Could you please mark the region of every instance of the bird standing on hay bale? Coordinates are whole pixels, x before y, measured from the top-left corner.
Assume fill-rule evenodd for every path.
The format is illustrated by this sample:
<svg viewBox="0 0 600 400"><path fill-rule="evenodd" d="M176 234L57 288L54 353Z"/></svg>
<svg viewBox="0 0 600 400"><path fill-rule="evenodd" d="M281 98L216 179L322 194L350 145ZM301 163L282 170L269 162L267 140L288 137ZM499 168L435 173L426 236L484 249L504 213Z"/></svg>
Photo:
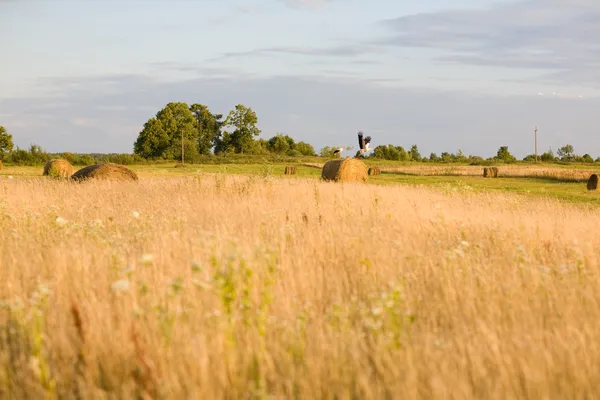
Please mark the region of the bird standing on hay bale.
<svg viewBox="0 0 600 400"><path fill-rule="evenodd" d="M341 154L344 149L345 148L341 147L337 149L333 152L334 156L338 156L339 155L341 159Z"/></svg>
<svg viewBox="0 0 600 400"><path fill-rule="evenodd" d="M358 131L358 139L360 150L356 153L355 158L359 158L362 154L367 152L370 151L369 146L371 140L371 136L363 137L363 135L364 135L362 131Z"/></svg>

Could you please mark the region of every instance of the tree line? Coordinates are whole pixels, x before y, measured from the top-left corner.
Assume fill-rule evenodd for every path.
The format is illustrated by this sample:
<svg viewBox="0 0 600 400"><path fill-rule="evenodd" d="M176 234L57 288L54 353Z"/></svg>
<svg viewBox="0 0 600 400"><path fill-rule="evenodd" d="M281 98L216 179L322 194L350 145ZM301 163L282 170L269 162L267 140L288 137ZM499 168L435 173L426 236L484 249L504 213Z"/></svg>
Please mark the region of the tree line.
<svg viewBox="0 0 600 400"><path fill-rule="evenodd" d="M264 155L272 153L294 156L317 156L311 143L297 142L289 136L280 133L269 139L255 139L261 132L257 125L258 118L255 112L249 107L238 103L223 120L223 114L212 113L207 106L195 103L190 106L184 102L170 102L145 123L134 144L134 154L147 159L180 160L183 156L184 160L194 160L201 156L206 156L212 154L237 154Z"/></svg>
<svg viewBox="0 0 600 400"><path fill-rule="evenodd" d="M312 145L302 141L297 142L289 135L278 133L269 139L256 139L260 134L257 115L251 108L241 104L236 105L225 118L223 114L212 113L206 105L195 103L189 106L184 102L170 102L145 123L134 144L133 154L76 154L67 152L52 154L46 152L38 145L32 144L28 150L14 147L12 135L7 132L6 128L0 125L0 159L8 163L20 165L36 165L57 157L65 158L74 165L88 165L98 162L114 162L122 164L134 164L154 162L180 160L183 152L185 162L217 162L213 156L254 155L296 157L303 156L312 157L317 155ZM485 158L474 155L465 155L460 149L455 153L443 152L439 154L433 153L423 157L415 143L407 150L402 146L389 144L376 146L365 158L396 161L484 164L494 162L512 163L518 161L509 151L507 146L501 146L494 157ZM567 144L557 150L556 154L550 149L539 155L538 160L545 162L561 162L600 163L600 157L595 159L587 153L581 156L576 154L573 145ZM334 152L338 147L326 146L320 150L318 156L328 158L334 157ZM522 161L535 161L535 156L531 154L524 157Z"/></svg>

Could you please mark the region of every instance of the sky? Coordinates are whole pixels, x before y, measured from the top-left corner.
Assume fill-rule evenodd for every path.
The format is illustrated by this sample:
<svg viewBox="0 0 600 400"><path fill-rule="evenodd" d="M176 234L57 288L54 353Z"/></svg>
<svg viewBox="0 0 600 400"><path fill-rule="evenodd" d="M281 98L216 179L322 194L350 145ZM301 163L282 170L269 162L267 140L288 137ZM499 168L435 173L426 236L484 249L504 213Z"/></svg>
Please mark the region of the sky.
<svg viewBox="0 0 600 400"><path fill-rule="evenodd" d="M256 110L262 138L269 138L279 132L312 144L317 151L324 146L357 146L356 131L361 130L372 137L372 146L392 144L407 148L416 143L423 154L459 151L490 158L504 145L519 159L534 152L534 126L538 126L538 153L572 143L577 153L600 156L596 117L600 104L600 5L597 0L422 0L418 2L367 0L0 0L0 124L12 134L15 144L26 149L32 142L51 152L130 152L143 124L169 102L202 103L214 113L227 114L238 103Z"/></svg>

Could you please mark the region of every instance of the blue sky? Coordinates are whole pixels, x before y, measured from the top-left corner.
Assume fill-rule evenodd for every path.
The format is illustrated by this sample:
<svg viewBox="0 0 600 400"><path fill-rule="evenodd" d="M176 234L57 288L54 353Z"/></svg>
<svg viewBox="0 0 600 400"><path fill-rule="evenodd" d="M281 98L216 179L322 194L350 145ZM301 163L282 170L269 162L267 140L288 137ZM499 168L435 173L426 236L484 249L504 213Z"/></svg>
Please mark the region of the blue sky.
<svg viewBox="0 0 600 400"><path fill-rule="evenodd" d="M35 142L49 151L99 152L130 152L143 123L171 100L206 104L212 111L226 114L239 102L255 109L264 138L282 132L313 144L317 150L325 145L356 145L356 131L361 129L373 137L373 144L418 145L423 154L461 151L491 157L504 144L519 158L533 151L533 125L539 125L539 146L542 151L573 143L577 152L600 156L595 114L599 106L600 66L600 3L589 0L471 0L406 2L377 0L142 0L0 0L0 124L6 127L21 148Z"/></svg>

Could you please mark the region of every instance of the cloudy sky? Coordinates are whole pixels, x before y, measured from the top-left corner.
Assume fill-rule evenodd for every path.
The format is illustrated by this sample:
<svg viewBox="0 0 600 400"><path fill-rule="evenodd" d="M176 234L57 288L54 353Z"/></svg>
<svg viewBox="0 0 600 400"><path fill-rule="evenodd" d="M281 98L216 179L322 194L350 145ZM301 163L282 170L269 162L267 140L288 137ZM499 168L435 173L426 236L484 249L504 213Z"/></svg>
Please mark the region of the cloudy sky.
<svg viewBox="0 0 600 400"><path fill-rule="evenodd" d="M313 144L317 150L326 145L355 145L357 129L373 136L373 144L418 145L422 154L461 151L490 157L503 145L520 158L533 151L533 127L539 126L539 152L571 143L577 152L600 156L596 112L600 107L600 3L596 0L422 0L417 2L365 0L0 0L0 124L6 127L21 148L37 143L49 151L98 152L130 152L143 123L170 101L206 104L212 111L227 114L238 102L251 107L258 113L261 137L269 138L279 131Z"/></svg>

